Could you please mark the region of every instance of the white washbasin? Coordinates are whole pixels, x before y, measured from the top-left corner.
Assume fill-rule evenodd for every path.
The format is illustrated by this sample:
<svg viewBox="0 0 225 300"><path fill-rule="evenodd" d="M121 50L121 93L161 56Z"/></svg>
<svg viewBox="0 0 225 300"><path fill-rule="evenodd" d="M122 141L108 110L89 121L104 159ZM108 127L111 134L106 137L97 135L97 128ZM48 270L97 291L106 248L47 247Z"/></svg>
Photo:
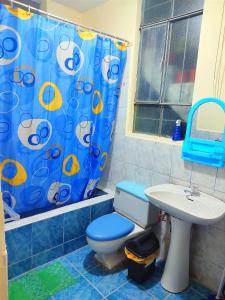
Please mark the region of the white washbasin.
<svg viewBox="0 0 225 300"><path fill-rule="evenodd" d="M151 203L173 216L181 219L187 222L199 224L203 225L207 225L215 223L219 221L225 214L225 203L218 199L207 194L200 192L200 196L190 196L190 200L188 200L187 196L189 194L184 191L188 188L180 185L169 184L163 184L151 187L145 190L145 193Z"/></svg>
<svg viewBox="0 0 225 300"><path fill-rule="evenodd" d="M162 286L167 290L173 293L178 293L183 291L189 286L189 257L191 229L192 223L203 225L209 225L218 222L225 214L225 203L216 198L195 190L189 191L185 186L170 184L163 184L161 185L154 186L145 190L145 194L151 203L171 215L171 237L169 250L163 275L161 281ZM193 196L194 194L198 196Z"/></svg>

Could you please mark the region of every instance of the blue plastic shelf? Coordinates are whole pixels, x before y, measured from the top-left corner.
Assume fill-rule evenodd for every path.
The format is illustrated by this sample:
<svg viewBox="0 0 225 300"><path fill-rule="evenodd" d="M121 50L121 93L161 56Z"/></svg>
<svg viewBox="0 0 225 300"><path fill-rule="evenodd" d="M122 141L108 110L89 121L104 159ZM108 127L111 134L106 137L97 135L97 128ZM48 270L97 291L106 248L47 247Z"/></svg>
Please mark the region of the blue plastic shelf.
<svg viewBox="0 0 225 300"><path fill-rule="evenodd" d="M225 127L224 125L223 141L204 140L199 138L195 138L191 137L191 133L193 118L195 113L200 106L207 103L215 103L219 105L223 110L225 114L225 102L219 99L215 98L206 98L197 102L192 108L189 113L185 140L183 144L182 153L182 159L187 160L198 163L220 168L224 166L225 162Z"/></svg>

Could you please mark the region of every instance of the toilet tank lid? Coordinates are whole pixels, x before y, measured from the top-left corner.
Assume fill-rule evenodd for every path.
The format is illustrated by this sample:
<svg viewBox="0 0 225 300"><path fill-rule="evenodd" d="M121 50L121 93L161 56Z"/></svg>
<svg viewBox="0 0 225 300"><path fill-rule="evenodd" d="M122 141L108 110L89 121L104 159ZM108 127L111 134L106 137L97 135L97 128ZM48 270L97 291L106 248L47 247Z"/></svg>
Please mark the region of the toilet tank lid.
<svg viewBox="0 0 225 300"><path fill-rule="evenodd" d="M136 183L131 181L120 181L116 186L117 189L121 190L130 194L146 202L149 202L148 198L145 196L144 191L146 188L146 186L139 184Z"/></svg>

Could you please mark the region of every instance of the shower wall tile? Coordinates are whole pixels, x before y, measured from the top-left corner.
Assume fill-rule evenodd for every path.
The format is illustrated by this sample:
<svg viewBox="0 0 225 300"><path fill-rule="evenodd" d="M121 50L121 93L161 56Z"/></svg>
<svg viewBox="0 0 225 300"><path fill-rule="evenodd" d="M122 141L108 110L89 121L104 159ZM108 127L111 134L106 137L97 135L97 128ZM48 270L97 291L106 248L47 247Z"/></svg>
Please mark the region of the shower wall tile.
<svg viewBox="0 0 225 300"><path fill-rule="evenodd" d="M49 250L45 251L33 256L32 259L32 268L34 268L55 259L64 255L64 252L63 245L59 245L61 246L58 246Z"/></svg>
<svg viewBox="0 0 225 300"><path fill-rule="evenodd" d="M74 251L80 248L85 246L87 243L86 236L84 235L80 237L64 243L64 255Z"/></svg>
<svg viewBox="0 0 225 300"><path fill-rule="evenodd" d="M75 211L66 213L60 216L54 217L12 230L6 232L6 242L8 254L9 274L10 279L20 275L29 270L43 264L69 253L86 245L87 243L85 232L86 228L91 221L102 215L113 212L113 199L110 199L91 206L82 208Z"/></svg>
<svg viewBox="0 0 225 300"><path fill-rule="evenodd" d="M11 231L6 232L6 242L8 254L8 258L9 264L14 264L20 261L24 260L32 255L32 225L28 225Z"/></svg>
<svg viewBox="0 0 225 300"><path fill-rule="evenodd" d="M92 221L99 217L113 212L113 201L111 200L107 200L109 201L102 202L91 206L91 213L90 211L91 221Z"/></svg>
<svg viewBox="0 0 225 300"><path fill-rule="evenodd" d="M26 272L27 272L32 269L32 260L33 259L29 258L28 259L21 261L15 264L10 265L8 269L8 276L9 280L18 276Z"/></svg>
<svg viewBox="0 0 225 300"><path fill-rule="evenodd" d="M64 242L77 238L85 234L86 229L88 225L90 222L90 208L86 207L81 209L65 214L64 219Z"/></svg>
<svg viewBox="0 0 225 300"><path fill-rule="evenodd" d="M63 216L59 216L51 218L50 218L46 220L34 223L32 227L33 230L32 235L32 254L34 255L59 245L63 243Z"/></svg>

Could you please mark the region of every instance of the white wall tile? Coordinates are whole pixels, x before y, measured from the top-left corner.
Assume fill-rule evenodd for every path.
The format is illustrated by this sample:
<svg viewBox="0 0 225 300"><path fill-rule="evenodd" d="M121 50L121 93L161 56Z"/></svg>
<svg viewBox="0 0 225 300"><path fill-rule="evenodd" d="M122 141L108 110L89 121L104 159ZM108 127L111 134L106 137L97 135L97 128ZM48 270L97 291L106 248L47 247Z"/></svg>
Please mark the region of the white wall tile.
<svg viewBox="0 0 225 300"><path fill-rule="evenodd" d="M135 171L136 172L135 176L135 180L136 182L141 184L145 186L146 188L152 186L152 171L148 170L149 169L141 168L137 167Z"/></svg>
<svg viewBox="0 0 225 300"><path fill-rule="evenodd" d="M213 225L213 227L214 227L224 232L225 235L225 216L223 219Z"/></svg>
<svg viewBox="0 0 225 300"><path fill-rule="evenodd" d="M170 179L168 175L164 175L156 172L152 172L152 184L153 186L156 185L162 184L169 183Z"/></svg>
<svg viewBox="0 0 225 300"><path fill-rule="evenodd" d="M215 187L216 190L225 193L225 168L219 168L217 172Z"/></svg>
<svg viewBox="0 0 225 300"><path fill-rule="evenodd" d="M136 176L137 170L138 168L134 165L128 163L124 163L123 168L123 172L124 180L136 181Z"/></svg>
<svg viewBox="0 0 225 300"><path fill-rule="evenodd" d="M211 167L194 163L193 162L193 167L192 171L191 182L192 185L201 185L206 187L209 189L214 189L215 184L216 172L216 168Z"/></svg>
<svg viewBox="0 0 225 300"><path fill-rule="evenodd" d="M192 163L181 159L182 147L180 146L173 146L172 149L172 157L171 176L173 177L184 181L188 183L189 183L191 179Z"/></svg>
<svg viewBox="0 0 225 300"><path fill-rule="evenodd" d="M212 263L220 267L224 265L225 261L225 237L224 239L225 232L213 226L201 226L195 225L193 226L191 246L192 252L194 255L201 256L205 259L209 260Z"/></svg>
<svg viewBox="0 0 225 300"><path fill-rule="evenodd" d="M156 143L155 143L152 154L153 156L153 165L152 170L161 174L166 175L170 175L171 173L172 153L172 145L159 142L158 142Z"/></svg>
<svg viewBox="0 0 225 300"><path fill-rule="evenodd" d="M190 182L179 179L172 177L170 177L170 183L180 185L187 187L190 187Z"/></svg>
<svg viewBox="0 0 225 300"><path fill-rule="evenodd" d="M201 256L192 255L191 257L190 264L190 270L192 277L193 277L203 284L207 286L216 292L218 288L221 276L223 271L223 267L219 267Z"/></svg>

